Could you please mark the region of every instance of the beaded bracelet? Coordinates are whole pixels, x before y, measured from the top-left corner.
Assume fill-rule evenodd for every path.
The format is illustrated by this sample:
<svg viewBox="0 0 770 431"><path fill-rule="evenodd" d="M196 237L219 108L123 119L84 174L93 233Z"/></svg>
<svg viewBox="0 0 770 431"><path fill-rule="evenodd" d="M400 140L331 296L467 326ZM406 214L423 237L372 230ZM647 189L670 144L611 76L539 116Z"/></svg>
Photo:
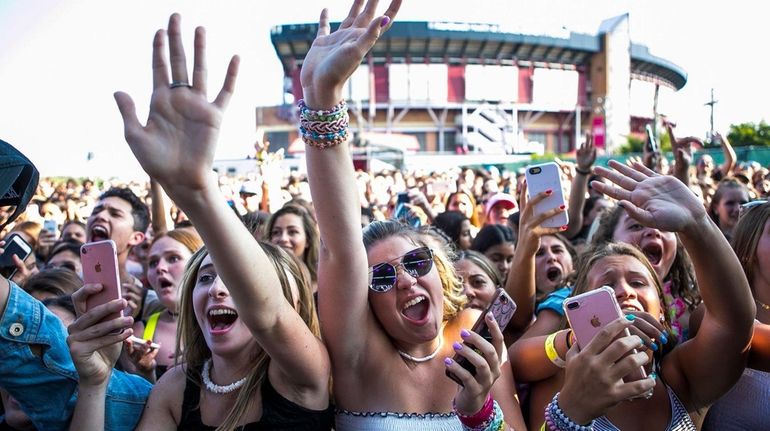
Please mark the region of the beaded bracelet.
<svg viewBox="0 0 770 431"><path fill-rule="evenodd" d="M299 129L301 137L306 144L317 149L323 149L335 146L345 142L349 135L349 118L346 101L342 100L330 110L311 110L305 103L303 99L298 102L300 122L300 127Z"/></svg>
<svg viewBox="0 0 770 431"><path fill-rule="evenodd" d="M551 431L561 431L565 430L572 431L592 431L594 422L593 420L586 425L577 424L562 411L558 404L558 398L559 394L557 391L550 403L546 406L544 414L545 418L545 422L544 427Z"/></svg>
<svg viewBox="0 0 770 431"><path fill-rule="evenodd" d="M488 396L488 400L492 400L491 404L492 408L485 420L472 426L466 421L469 416L463 416L455 410L455 412L459 418L464 431L504 431L506 425L504 419L504 415L498 403ZM487 401L479 412L473 415L473 417L479 416L482 411L487 410Z"/></svg>

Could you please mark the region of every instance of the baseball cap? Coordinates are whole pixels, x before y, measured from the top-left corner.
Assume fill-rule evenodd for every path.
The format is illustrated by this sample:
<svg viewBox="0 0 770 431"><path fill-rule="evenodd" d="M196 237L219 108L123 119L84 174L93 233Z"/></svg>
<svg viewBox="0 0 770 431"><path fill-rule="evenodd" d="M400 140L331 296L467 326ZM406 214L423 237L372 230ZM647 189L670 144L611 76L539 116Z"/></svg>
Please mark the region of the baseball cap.
<svg viewBox="0 0 770 431"><path fill-rule="evenodd" d="M493 207L498 204L504 205L508 209L513 209L517 208L517 204L515 198L511 195L507 193L497 193L488 200L486 204L485 213L488 214Z"/></svg>
<svg viewBox="0 0 770 431"><path fill-rule="evenodd" d="M240 189L240 193L251 194L260 194L262 190L262 186L255 181L247 181L242 184Z"/></svg>
<svg viewBox="0 0 770 431"><path fill-rule="evenodd" d="M0 230L15 219L20 214L25 211L27 205L36 191L39 179L39 173L37 169L28 158L7 142L0 140L0 206L15 206L15 210L11 216L0 224Z"/></svg>

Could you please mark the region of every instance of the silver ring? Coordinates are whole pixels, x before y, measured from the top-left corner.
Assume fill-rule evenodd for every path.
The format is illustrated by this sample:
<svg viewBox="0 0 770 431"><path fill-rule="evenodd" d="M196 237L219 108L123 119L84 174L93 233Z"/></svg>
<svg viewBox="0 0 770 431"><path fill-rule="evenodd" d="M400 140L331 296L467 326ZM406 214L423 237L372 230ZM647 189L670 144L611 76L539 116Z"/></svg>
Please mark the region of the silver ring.
<svg viewBox="0 0 770 431"><path fill-rule="evenodd" d="M170 83L170 88L172 89L180 87L192 88L192 85L184 81L172 81L171 85Z"/></svg>

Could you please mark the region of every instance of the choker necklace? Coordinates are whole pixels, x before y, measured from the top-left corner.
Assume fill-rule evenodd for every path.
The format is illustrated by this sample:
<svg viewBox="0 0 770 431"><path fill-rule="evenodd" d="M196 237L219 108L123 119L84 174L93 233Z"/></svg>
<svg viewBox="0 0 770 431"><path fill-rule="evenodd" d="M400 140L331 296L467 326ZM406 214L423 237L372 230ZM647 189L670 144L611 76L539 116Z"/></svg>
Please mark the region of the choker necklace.
<svg viewBox="0 0 770 431"><path fill-rule="evenodd" d="M770 311L770 305L766 304L762 302L757 299L755 299L755 302L759 305L764 309Z"/></svg>
<svg viewBox="0 0 770 431"><path fill-rule="evenodd" d="M212 361L213 360L209 359L204 363L201 375L202 379L205 386L208 391L219 394L225 394L230 393L240 388L246 381L248 376L244 377L241 379L235 382L225 386L221 386L216 384L211 381L210 376L210 369Z"/></svg>
<svg viewBox="0 0 770 431"><path fill-rule="evenodd" d="M443 325L441 331L439 335L439 343L437 347L433 352L426 356L422 357L415 357L408 354L400 350L397 350L400 355L404 358L411 361L418 363L426 362L432 359L437 355L441 348L443 344Z"/></svg>

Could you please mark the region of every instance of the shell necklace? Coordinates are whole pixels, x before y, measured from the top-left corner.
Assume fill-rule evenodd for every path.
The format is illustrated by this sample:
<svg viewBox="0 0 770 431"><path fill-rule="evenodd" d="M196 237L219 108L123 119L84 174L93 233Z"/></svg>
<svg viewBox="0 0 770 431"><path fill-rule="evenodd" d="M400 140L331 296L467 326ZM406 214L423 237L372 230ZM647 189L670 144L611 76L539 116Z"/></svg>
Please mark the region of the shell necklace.
<svg viewBox="0 0 770 431"><path fill-rule="evenodd" d="M238 389L243 386L246 381L248 376L244 377L237 381L228 385L222 386L216 384L211 381L210 376L210 370L212 361L213 360L209 359L204 362L203 368L201 374L203 382L207 390L214 393L221 394L225 394L230 393Z"/></svg>
<svg viewBox="0 0 770 431"><path fill-rule="evenodd" d="M426 356L420 357L416 357L412 356L407 353L397 349L398 353L404 358L413 362L420 363L426 362L432 359L437 355L441 348L443 344L443 325L439 334L439 342L437 348L433 352Z"/></svg>

